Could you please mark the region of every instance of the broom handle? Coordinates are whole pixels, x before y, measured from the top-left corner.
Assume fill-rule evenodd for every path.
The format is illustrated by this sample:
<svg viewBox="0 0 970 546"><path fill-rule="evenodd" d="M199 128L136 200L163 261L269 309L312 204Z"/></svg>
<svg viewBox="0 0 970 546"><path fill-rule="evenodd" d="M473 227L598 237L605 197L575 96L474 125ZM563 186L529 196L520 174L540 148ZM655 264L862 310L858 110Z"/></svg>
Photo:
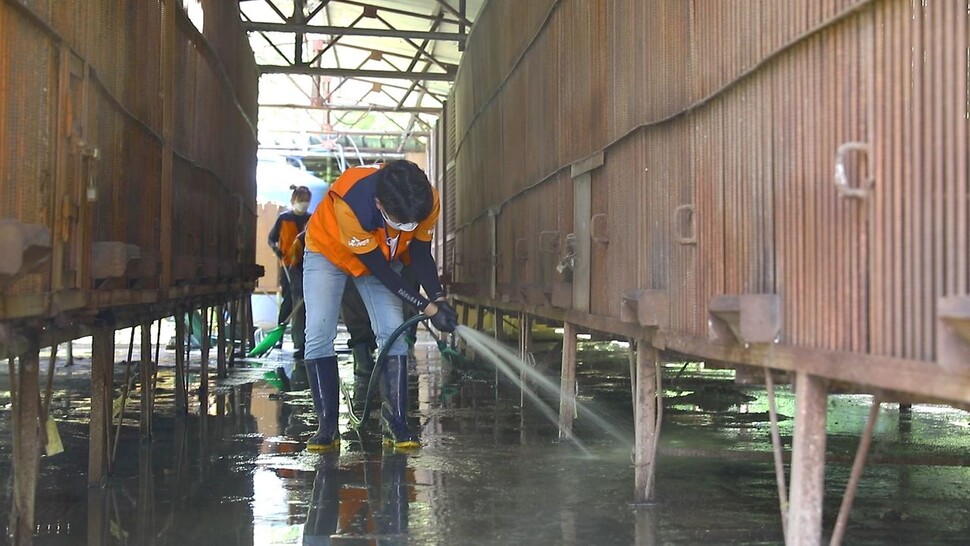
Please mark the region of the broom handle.
<svg viewBox="0 0 970 546"><path fill-rule="evenodd" d="M289 322L294 315L300 308L304 304L304 299L301 298L293 308L291 312L281 324L285 324ZM292 285L292 281L287 267L278 256L277 258L279 263L288 281L288 285Z"/></svg>
<svg viewBox="0 0 970 546"><path fill-rule="evenodd" d="M53 383L58 344L52 344L49 363L46 387L45 394L45 398L42 402L42 412L41 417L43 422L46 422L49 412L52 397Z"/></svg>

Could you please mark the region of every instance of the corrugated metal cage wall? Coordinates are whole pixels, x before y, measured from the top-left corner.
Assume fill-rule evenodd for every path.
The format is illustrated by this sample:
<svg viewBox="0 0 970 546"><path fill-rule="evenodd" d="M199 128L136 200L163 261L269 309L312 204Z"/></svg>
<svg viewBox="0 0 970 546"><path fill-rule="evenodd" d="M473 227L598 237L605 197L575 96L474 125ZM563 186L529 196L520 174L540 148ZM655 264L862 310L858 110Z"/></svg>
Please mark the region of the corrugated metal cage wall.
<svg viewBox="0 0 970 546"><path fill-rule="evenodd" d="M968 171L968 2L817 0L657 1L491 0L477 20L444 117L450 134L440 168L456 169L454 219L448 229L456 259L446 265L459 294L488 303L518 303L542 315L575 311L625 322L623 306L640 291L664 293L661 327L674 334L710 339L712 309L726 296L771 295L779 310L778 342L783 345L922 361L938 360L939 320L964 320L970 293ZM555 286L564 286L571 298L557 300Z"/></svg>
<svg viewBox="0 0 970 546"><path fill-rule="evenodd" d="M234 2L203 1L205 20L193 23L177 2L36 0L28 2L1 0L0 9L0 155L0 219L5 255L17 254L0 270L3 304L0 320L54 316L73 309L156 303L200 293L199 286L220 286L241 290L259 274L254 265L257 69Z"/></svg>

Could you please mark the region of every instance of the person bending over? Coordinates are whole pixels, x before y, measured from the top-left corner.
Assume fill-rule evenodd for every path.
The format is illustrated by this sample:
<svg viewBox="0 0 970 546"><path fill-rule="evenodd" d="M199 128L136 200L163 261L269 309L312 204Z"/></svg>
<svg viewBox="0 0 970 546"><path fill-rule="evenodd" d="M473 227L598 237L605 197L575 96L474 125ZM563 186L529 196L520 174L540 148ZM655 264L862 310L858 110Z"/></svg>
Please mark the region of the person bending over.
<svg viewBox="0 0 970 546"><path fill-rule="evenodd" d="M431 242L440 210L439 200L425 173L412 162L399 159L382 167L355 167L347 170L332 184L325 198L311 217L307 228L304 267L304 294L307 314L306 335L306 367L318 421L318 431L306 442L309 451L326 451L339 446L337 419L339 389L336 354L334 348L340 304L348 277L354 283L363 300L381 348L389 341L390 334L403 323L405 303L412 305L429 317L436 328L451 333L457 326L457 314L448 302L437 275L437 267L431 252ZM381 418L384 443L399 448L416 448L420 443L407 424L407 344L400 335L390 347L380 377L382 402ZM410 265L428 298L409 288L399 273L406 262Z"/></svg>

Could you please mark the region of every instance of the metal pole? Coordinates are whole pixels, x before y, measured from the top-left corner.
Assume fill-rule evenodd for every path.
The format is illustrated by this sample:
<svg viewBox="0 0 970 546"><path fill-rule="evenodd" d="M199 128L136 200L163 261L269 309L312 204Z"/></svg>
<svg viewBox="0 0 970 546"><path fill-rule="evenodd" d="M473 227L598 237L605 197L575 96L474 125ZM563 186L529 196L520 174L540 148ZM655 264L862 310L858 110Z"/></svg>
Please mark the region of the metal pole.
<svg viewBox="0 0 970 546"><path fill-rule="evenodd" d="M634 402L635 450L634 462L635 466L635 485L634 500L638 503L648 503L653 497L653 475L655 471L655 458L657 427L657 367L658 353L648 340L641 339L638 344L637 351L636 395Z"/></svg>
<svg viewBox="0 0 970 546"><path fill-rule="evenodd" d="M565 321L564 326L561 374L559 420L559 439L572 439L574 418L576 406L575 399L576 380L575 378L577 351L577 334L575 325Z"/></svg>
<svg viewBox="0 0 970 546"><path fill-rule="evenodd" d="M344 36L362 36L388 38L404 38L416 40L426 39L459 42L465 38L459 33L388 29L330 26L322 26L303 24L260 22L242 22L245 31L310 34Z"/></svg>
<svg viewBox="0 0 970 546"><path fill-rule="evenodd" d="M796 409L791 468L791 501L786 542L790 546L817 546L821 543L823 502L824 498L824 469L826 442L827 398L827 380L802 372L798 372L796 386Z"/></svg>
<svg viewBox="0 0 970 546"><path fill-rule="evenodd" d="M783 448L780 437L775 399L775 393L771 369L765 368L766 390L768 401L772 443L778 493L783 535L787 537L788 498L783 458Z"/></svg>
<svg viewBox="0 0 970 546"><path fill-rule="evenodd" d="M10 388L13 405L12 416L15 440L13 454L14 486L11 516L11 530L13 531L15 544L30 544L34 529L34 511L41 445L38 424L40 409L39 384L39 353L38 340L34 335L29 338L29 348L18 360L20 372L13 372L13 359L9 360L11 364Z"/></svg>

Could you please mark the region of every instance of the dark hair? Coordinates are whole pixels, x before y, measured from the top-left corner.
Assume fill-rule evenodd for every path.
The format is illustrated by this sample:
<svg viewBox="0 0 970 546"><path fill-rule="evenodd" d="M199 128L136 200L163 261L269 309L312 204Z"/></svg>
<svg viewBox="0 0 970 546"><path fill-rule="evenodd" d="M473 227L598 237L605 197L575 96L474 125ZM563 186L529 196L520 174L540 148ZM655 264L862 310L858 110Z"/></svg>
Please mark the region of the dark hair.
<svg viewBox="0 0 970 546"><path fill-rule="evenodd" d="M299 196L305 197L305 200L308 201L312 198L312 193L307 186L301 186L291 185L290 188L293 192L291 196L291 201L298 201Z"/></svg>
<svg viewBox="0 0 970 546"><path fill-rule="evenodd" d="M405 223L422 221L430 214L433 206L433 199L432 188L426 174L415 164L406 160L397 160L388 163L379 171L380 175L376 188L376 196L380 201L385 211L399 222Z"/></svg>

